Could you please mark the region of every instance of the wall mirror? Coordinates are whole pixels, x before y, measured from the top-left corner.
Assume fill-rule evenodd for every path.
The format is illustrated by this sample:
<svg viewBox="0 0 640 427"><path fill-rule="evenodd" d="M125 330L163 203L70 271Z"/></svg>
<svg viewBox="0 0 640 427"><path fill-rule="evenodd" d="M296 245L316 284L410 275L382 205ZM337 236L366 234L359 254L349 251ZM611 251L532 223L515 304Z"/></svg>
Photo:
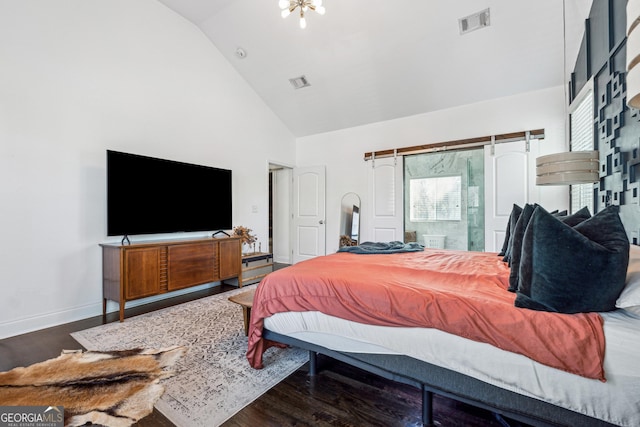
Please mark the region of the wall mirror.
<svg viewBox="0 0 640 427"><path fill-rule="evenodd" d="M360 226L360 208L361 202L360 197L355 193L351 192L345 194L342 198L341 202L340 223L340 238L339 247L350 246L354 246L359 244Z"/></svg>

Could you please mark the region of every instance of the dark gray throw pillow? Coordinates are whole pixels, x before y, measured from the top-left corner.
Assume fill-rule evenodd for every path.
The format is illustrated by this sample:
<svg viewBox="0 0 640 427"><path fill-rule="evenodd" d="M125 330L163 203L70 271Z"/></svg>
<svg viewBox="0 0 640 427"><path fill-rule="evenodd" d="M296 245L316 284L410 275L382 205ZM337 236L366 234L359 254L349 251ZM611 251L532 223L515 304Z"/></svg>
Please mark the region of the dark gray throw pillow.
<svg viewBox="0 0 640 427"><path fill-rule="evenodd" d="M610 206L574 227L569 226L539 207L534 210L524 235L519 270L519 282L515 304L518 307L547 311L568 313L587 312L603 312L615 309L615 302L624 287L629 257L629 242L625 230L619 217L617 206Z"/></svg>
<svg viewBox="0 0 640 427"><path fill-rule="evenodd" d="M509 262L510 269L509 286L508 290L511 292L515 292L518 287L518 271L520 263L522 242L526 228L537 205L526 204L524 207L512 233Z"/></svg>
<svg viewBox="0 0 640 427"><path fill-rule="evenodd" d="M534 210L539 205L535 204L533 205L525 205L516 226L516 228L512 234L513 236L510 258L510 269L509 286L508 290L515 293L519 285L519 270L524 234ZM572 227L590 218L591 215L587 207L584 207L571 215L567 215L567 211L551 213L554 217L560 220L564 223Z"/></svg>
<svg viewBox="0 0 640 427"><path fill-rule="evenodd" d="M573 227L582 222L590 218L591 216L589 209L585 206L573 214L567 216L567 211L563 211L564 214L560 213L553 216L559 219L566 224Z"/></svg>
<svg viewBox="0 0 640 427"><path fill-rule="evenodd" d="M515 204L513 204L512 210L509 217L507 224L505 237L502 248L498 255L505 257L507 250L511 232L511 220L514 215L520 215L522 208Z"/></svg>
<svg viewBox="0 0 640 427"><path fill-rule="evenodd" d="M513 231L520 216L522 212L522 208L514 203L509 219L505 241L503 244L503 249L499 255L503 256L503 262L509 262L510 254L510 250L512 241Z"/></svg>

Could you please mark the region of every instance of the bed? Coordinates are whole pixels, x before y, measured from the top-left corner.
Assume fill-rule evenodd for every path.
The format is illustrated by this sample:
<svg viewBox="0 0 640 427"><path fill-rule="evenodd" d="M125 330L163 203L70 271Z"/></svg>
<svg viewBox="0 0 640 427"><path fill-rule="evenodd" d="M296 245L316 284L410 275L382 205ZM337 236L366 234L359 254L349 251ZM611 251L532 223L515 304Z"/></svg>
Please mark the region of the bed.
<svg viewBox="0 0 640 427"><path fill-rule="evenodd" d="M499 254L426 249L407 252L362 254L342 252L309 260L270 274L258 287L253 305L247 356L253 367L261 368L263 352L273 345L294 345L310 351L311 372L315 371L315 354L325 354L380 375L418 387L423 392L423 424L432 424L431 397L435 392L532 425L609 425L640 426L640 339L640 248L610 241L620 235L616 210L587 217L573 225L535 207L525 215L529 228L513 220L509 240L520 255L506 261ZM513 270L534 277L529 285L539 286L537 259L549 254L564 270L552 276L586 274L600 282L598 305L602 303L604 293L616 294L610 310L567 309L570 313L528 308L537 305L554 305L534 291L524 296L527 284L515 292L509 291ZM552 251L535 243L557 233L579 234L580 254L587 253L589 261L577 268L563 259L563 249ZM586 295L584 281L570 277ZM567 243L566 248L576 260L576 247ZM555 268L546 258L544 274ZM624 266L622 285L616 278ZM533 234L541 226L546 231L539 236Z"/></svg>

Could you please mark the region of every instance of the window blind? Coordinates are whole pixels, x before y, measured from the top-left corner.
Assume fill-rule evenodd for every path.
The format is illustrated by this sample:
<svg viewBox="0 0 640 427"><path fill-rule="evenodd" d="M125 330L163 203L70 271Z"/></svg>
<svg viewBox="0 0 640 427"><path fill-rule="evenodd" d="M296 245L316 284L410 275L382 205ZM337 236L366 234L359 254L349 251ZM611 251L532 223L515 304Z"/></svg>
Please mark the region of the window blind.
<svg viewBox="0 0 640 427"><path fill-rule="evenodd" d="M410 221L414 222L427 221L461 221L461 176L451 176L449 177L419 178L410 180Z"/></svg>
<svg viewBox="0 0 640 427"><path fill-rule="evenodd" d="M593 138L593 128L594 124L593 109L593 91L591 89L579 103L570 116L571 130L571 151L589 151L594 149ZM573 213L585 206L587 206L592 213L594 213L593 184L580 184L571 186L571 212Z"/></svg>

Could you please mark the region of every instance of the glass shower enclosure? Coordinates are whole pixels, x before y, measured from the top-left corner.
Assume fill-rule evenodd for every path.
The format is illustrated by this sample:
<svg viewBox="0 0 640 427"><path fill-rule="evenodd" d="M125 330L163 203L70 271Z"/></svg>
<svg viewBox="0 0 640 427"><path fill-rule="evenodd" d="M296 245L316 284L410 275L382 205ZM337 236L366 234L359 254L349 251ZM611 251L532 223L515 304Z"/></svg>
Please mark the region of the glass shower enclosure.
<svg viewBox="0 0 640 427"><path fill-rule="evenodd" d="M484 251L484 149L461 150L407 155L404 158L404 220L405 241L416 241L430 248L437 248L476 251Z"/></svg>

